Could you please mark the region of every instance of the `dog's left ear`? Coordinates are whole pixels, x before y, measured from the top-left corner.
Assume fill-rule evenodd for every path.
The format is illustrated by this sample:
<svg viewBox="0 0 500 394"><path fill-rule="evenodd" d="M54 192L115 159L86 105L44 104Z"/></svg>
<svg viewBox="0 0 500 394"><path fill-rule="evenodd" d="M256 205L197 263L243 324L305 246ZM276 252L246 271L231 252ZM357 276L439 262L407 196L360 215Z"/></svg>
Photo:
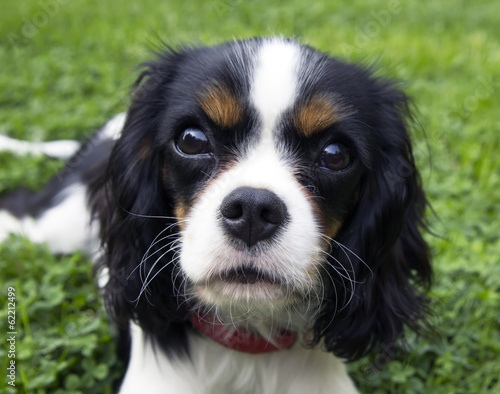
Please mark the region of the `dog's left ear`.
<svg viewBox="0 0 500 394"><path fill-rule="evenodd" d="M162 153L162 146L157 141L161 119L166 107L165 93L169 88L181 53L171 51L160 55L156 60L146 64L144 70L136 82L133 98L121 136L115 143L103 181L91 194L94 214L100 221L101 235L105 253L101 256L100 267L108 270L109 279L102 292L109 312L117 324L124 329L128 328L129 320L141 325L146 333L151 333L160 339L164 336L184 341L176 328L185 317L179 309L174 286L179 285L171 280L180 276L173 273L177 266L170 261L175 261L173 243L176 233L177 222L174 217L174 201L168 190L163 186L167 170Z"/></svg>
<svg viewBox="0 0 500 394"><path fill-rule="evenodd" d="M424 212L428 204L422 188L419 174L415 166L410 138L407 132L407 122L412 119L407 96L389 82L377 80L374 83L376 92L373 96L376 113L370 124L373 140L370 164L360 192L359 199L355 212L338 235L337 241L343 246L337 246L332 254L330 275L338 280L331 295L325 302L315 326L315 341L323 339L325 347L339 356L350 360L358 358L381 345L382 350L392 352L397 339L403 335L405 326L418 330L424 323L427 309L423 289L430 284L432 275L428 247L421 234L426 227L424 221ZM344 289L345 298L339 297Z"/></svg>

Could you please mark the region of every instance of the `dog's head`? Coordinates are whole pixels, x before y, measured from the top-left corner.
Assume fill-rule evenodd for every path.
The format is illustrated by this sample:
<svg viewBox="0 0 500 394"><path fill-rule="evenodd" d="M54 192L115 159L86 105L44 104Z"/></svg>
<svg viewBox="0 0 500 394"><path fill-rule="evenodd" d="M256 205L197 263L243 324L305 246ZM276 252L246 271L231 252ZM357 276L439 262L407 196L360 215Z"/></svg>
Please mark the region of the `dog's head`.
<svg viewBox="0 0 500 394"><path fill-rule="evenodd" d="M431 273L427 247L419 232L426 203L413 158L406 124L410 116L407 97L390 81L374 76L372 72L335 59L298 43L281 39L256 39L233 42L210 48L185 48L160 54L141 75L121 138L117 142L108 165L106 203L98 205L110 279L105 291L107 302L118 322L133 319L169 348L167 337L181 337L190 313L200 310L247 325L256 320L277 319L295 329L310 330L313 344L322 341L326 349L348 359L360 356L377 344L391 344L402 332L405 325L415 327L422 316L424 298L416 285L429 282Z"/></svg>

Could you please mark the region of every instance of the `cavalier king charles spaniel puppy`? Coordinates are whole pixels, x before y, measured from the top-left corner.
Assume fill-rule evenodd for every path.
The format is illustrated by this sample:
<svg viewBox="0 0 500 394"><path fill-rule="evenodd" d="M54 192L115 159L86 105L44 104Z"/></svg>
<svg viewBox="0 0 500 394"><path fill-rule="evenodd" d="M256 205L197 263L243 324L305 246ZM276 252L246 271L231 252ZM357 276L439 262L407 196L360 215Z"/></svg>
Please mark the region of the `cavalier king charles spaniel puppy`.
<svg viewBox="0 0 500 394"><path fill-rule="evenodd" d="M45 242L54 253L68 253L78 249L92 253L100 270L99 281L107 310L121 331L128 368L119 393L324 393L355 393L356 389L346 372L345 362L394 346L406 328L417 330L425 324L426 298L423 292L431 277L428 247L421 235L427 203L414 162L408 127L412 117L408 98L392 80L375 75L373 69L346 63L294 41L276 37L228 42L214 47L184 47L164 50L145 66L135 85L131 105L126 114L118 115L73 154L66 166L39 194L20 189L2 198L0 239L10 232L22 233L35 242ZM31 144L2 137L2 149L40 152L64 158L76 149L73 142Z"/></svg>

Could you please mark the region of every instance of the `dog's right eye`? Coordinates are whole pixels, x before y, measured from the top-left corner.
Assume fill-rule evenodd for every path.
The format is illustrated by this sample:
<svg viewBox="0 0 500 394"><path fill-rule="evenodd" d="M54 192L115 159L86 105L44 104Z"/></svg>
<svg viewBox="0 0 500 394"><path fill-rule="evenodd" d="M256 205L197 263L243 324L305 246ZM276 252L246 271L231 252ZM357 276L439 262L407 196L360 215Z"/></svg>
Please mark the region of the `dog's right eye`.
<svg viewBox="0 0 500 394"><path fill-rule="evenodd" d="M319 165L324 168L337 172L342 171L346 169L350 166L352 159L348 148L344 144L340 143L331 143L324 148L319 159Z"/></svg>
<svg viewBox="0 0 500 394"><path fill-rule="evenodd" d="M205 154L210 152L210 147L207 135L201 130L197 128L191 127L185 130L179 137L177 141L177 149L182 153L189 155L196 155Z"/></svg>

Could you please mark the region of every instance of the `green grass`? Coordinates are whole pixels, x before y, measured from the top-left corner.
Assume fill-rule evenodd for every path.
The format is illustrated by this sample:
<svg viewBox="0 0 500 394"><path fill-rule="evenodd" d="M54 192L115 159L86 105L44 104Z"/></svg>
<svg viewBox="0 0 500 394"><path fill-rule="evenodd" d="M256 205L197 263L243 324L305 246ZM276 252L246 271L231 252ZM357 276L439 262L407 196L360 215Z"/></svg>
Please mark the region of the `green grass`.
<svg viewBox="0 0 500 394"><path fill-rule="evenodd" d="M471 1L378 1L323 2L246 0L184 1L109 1L27 0L3 3L0 19L0 132L14 137L36 140L63 138L84 139L110 116L126 108L128 86L134 81L134 66L149 58L148 48L158 43L158 36L169 43L191 42L216 43L232 38L276 34L297 37L318 48L353 61L378 63L383 73L403 78L419 110L421 127L415 129L415 151L428 196L438 216L428 215L432 229L439 237L428 236L434 258L435 284L431 292L435 313L433 320L440 335L430 341L409 336L407 349L385 367L366 359L352 365L352 373L363 393L500 393L500 242L499 238L500 190L500 125L495 103L500 102L500 35L498 27L500 4L497 0ZM110 392L112 381L122 369L113 356L114 345L91 274L91 264L80 256L52 257L43 247L31 245L25 240L15 238L0 246L0 336L7 338L7 287L15 286L17 299L17 391L21 392ZM61 167L61 163L40 157L18 157L0 153L0 194L24 184L37 189ZM6 347L0 347L0 368L7 370ZM6 386L6 373L0 373L0 387Z"/></svg>

